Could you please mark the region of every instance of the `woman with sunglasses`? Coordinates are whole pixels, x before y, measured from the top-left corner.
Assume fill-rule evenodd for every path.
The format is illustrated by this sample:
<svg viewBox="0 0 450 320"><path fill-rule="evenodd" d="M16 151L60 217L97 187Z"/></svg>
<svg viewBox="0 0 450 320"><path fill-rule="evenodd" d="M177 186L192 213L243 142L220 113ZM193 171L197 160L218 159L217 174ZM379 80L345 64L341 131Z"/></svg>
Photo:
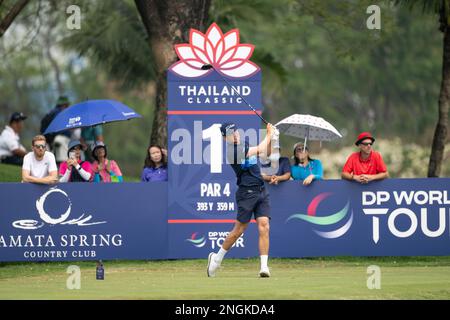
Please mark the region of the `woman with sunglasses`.
<svg viewBox="0 0 450 320"><path fill-rule="evenodd" d="M355 143L355 145L359 147L360 151L352 153L347 160L343 168L342 174L342 178L351 181L356 181L362 184L366 184L372 181L386 179L389 175L386 166L380 153L372 150L372 146L375 140L369 132L363 132L358 137Z"/></svg>
<svg viewBox="0 0 450 320"><path fill-rule="evenodd" d="M61 177L59 181L62 182L90 182L93 177L93 173L91 165L88 161L81 161L81 152L82 146L80 140L73 140L69 142L68 151L68 160L61 163L59 171Z"/></svg>
<svg viewBox="0 0 450 320"><path fill-rule="evenodd" d="M294 158L295 164L291 166L291 175L294 180L302 180L304 186L310 185L313 180L321 180L323 177L323 170L322 165L320 160L310 158L309 149L301 142L294 145Z"/></svg>
<svg viewBox="0 0 450 320"><path fill-rule="evenodd" d="M37 135L32 140L32 152L29 153L24 157L22 169L22 182L26 182L42 184L54 184L58 182L57 171L57 167L54 155L50 152L46 151L46 138L42 135Z"/></svg>

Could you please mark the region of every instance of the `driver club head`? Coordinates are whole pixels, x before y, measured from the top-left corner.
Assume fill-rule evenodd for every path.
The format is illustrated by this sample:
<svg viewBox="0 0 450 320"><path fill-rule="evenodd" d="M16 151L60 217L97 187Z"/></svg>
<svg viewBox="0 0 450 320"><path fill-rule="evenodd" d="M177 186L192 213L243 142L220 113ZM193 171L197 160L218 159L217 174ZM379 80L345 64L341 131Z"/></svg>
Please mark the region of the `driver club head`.
<svg viewBox="0 0 450 320"><path fill-rule="evenodd" d="M213 68L214 67L210 64L206 64L202 66L201 69L204 70L208 70Z"/></svg>

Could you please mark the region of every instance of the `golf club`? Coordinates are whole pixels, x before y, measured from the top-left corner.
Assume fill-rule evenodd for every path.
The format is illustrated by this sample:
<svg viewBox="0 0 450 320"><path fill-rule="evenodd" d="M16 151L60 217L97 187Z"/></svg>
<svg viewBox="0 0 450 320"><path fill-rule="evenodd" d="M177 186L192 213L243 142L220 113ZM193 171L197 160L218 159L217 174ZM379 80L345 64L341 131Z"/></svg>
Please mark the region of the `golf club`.
<svg viewBox="0 0 450 320"><path fill-rule="evenodd" d="M241 94L230 84L226 78L221 75L219 71L218 73L223 80L238 94L247 105L249 107L250 107L253 112L266 124L268 124L268 121L267 121L256 111L254 107L249 104ZM216 69L210 64L206 64L201 67L202 70Z"/></svg>

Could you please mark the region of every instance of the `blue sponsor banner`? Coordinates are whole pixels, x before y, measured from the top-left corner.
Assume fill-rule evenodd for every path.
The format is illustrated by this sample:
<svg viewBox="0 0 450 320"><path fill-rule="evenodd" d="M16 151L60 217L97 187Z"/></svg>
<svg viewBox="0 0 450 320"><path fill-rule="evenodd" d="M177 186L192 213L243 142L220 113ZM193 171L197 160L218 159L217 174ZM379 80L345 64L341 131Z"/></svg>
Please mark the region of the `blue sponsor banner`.
<svg viewBox="0 0 450 320"><path fill-rule="evenodd" d="M268 186L270 194L272 211L270 257L301 257L345 255L354 256L381 256L450 255L450 179L437 179L390 179L365 185L339 180L316 181L307 187L296 181L288 181L275 186ZM170 257L197 258L205 258L210 251L215 251L231 227L220 224L193 224L177 225L176 233L169 236L174 240L170 252ZM256 225L252 224L247 229L242 240L228 255L234 257L249 257L258 255Z"/></svg>
<svg viewBox="0 0 450 320"><path fill-rule="evenodd" d="M450 255L450 228L449 224L450 214L450 179L389 179L384 181L362 185L345 181L316 181L308 188L294 181L271 189L273 215L271 252L273 256L288 257L347 255L358 256Z"/></svg>
<svg viewBox="0 0 450 320"><path fill-rule="evenodd" d="M167 243L167 226L166 222L167 192L166 183L139 184L128 183L120 184L100 184L78 183L61 184L51 188L30 184L5 184L0 184L0 261L77 260L122 259L161 259L167 257L167 248L161 242Z"/></svg>
<svg viewBox="0 0 450 320"><path fill-rule="evenodd" d="M97 184L61 184L51 188L29 184L0 183L0 261L14 261L126 259L205 258L210 251L217 251L231 227L235 213L227 215L227 219L185 219L183 223L170 224L170 212L167 206L168 184L164 182L149 183ZM348 255L353 256L379 256L450 255L450 178L430 178L426 179L390 179L365 185L339 180L316 181L307 188L297 181L288 181L275 186L269 186L272 211L270 256L275 257L298 257ZM227 256L232 257L253 257L258 255L257 241L258 235L255 223L251 223L244 234Z"/></svg>

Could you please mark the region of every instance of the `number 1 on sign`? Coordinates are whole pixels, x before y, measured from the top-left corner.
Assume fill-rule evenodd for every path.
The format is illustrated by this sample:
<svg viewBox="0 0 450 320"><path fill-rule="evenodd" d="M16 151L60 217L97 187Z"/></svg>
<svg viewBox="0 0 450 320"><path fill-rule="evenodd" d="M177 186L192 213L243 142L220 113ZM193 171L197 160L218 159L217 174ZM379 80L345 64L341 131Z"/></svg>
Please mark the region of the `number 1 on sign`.
<svg viewBox="0 0 450 320"><path fill-rule="evenodd" d="M202 136L203 140L210 139L211 143L210 144L210 173L222 173L222 147L223 141L222 136L220 132L220 128L221 124L213 124L212 126L202 131Z"/></svg>

